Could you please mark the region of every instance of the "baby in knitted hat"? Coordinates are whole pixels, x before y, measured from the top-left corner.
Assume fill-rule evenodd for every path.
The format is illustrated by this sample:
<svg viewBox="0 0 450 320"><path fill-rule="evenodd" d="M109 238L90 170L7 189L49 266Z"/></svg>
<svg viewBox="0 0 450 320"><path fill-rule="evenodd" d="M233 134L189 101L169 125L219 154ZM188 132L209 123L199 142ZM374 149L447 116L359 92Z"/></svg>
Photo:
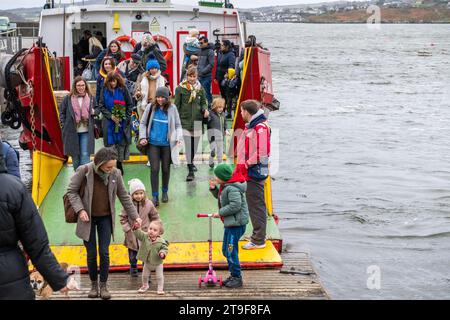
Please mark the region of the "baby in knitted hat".
<svg viewBox="0 0 450 320"><path fill-rule="evenodd" d="M199 30L194 28L189 30L189 36L186 37L184 45L185 57L185 59L184 64L187 65L192 55L194 55L198 56L201 50L198 38L199 34Z"/></svg>
<svg viewBox="0 0 450 320"><path fill-rule="evenodd" d="M142 221L141 225L141 229L146 232L148 229L151 222L161 219L151 200L147 199L145 186L140 179L133 179L128 182L131 197L139 215ZM133 277L138 277L137 260L138 251L140 244L133 232L134 223L123 209L120 216L120 222L125 235L124 245L128 248L130 267L130 275Z"/></svg>

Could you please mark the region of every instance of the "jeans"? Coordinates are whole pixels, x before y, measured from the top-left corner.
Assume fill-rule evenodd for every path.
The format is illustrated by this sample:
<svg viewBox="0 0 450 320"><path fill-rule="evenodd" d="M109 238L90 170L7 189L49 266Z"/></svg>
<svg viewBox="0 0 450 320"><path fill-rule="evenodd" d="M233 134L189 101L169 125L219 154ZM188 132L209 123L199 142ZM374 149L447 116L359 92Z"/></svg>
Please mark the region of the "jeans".
<svg viewBox="0 0 450 320"><path fill-rule="evenodd" d="M247 226L243 226L235 227L225 227L224 234L222 252L225 257L226 257L228 264L229 269L231 276L239 278L241 277L241 268L239 260L238 253L239 248L238 243L239 240L245 232Z"/></svg>
<svg viewBox="0 0 450 320"><path fill-rule="evenodd" d="M129 258L130 266L131 269L137 269L137 256L138 252L134 250L130 249L128 249Z"/></svg>
<svg viewBox="0 0 450 320"><path fill-rule="evenodd" d="M83 241L87 251L87 261L89 277L91 281L98 281L97 249L96 234L98 232L99 253L100 261L100 282L107 282L110 262L109 255L109 246L111 241L112 229L112 217L111 215L103 217L91 217L91 229L89 242Z"/></svg>
<svg viewBox="0 0 450 320"><path fill-rule="evenodd" d="M199 81L204 89L206 93L206 97L208 102L208 106L211 107L212 101L212 76L208 76L210 77L199 77Z"/></svg>
<svg viewBox="0 0 450 320"><path fill-rule="evenodd" d="M75 171L76 171L79 166L86 164L90 162L90 155L88 150L89 132L86 132L82 133L78 133L79 143L79 152L78 156L74 157L73 158L73 167Z"/></svg>
<svg viewBox="0 0 450 320"><path fill-rule="evenodd" d="M150 144L149 146L148 157L150 162L151 168L151 176L152 196L157 198L159 195L159 177L160 165L162 170L162 192L168 192L168 189L170 177L171 151L169 146L166 147L162 146L157 146Z"/></svg>

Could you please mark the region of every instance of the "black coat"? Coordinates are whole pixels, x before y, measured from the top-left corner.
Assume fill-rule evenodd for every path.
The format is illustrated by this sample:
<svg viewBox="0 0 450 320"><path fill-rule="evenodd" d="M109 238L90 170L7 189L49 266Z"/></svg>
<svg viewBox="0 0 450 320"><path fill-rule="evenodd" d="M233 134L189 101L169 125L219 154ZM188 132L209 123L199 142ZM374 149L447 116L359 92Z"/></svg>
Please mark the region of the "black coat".
<svg viewBox="0 0 450 320"><path fill-rule="evenodd" d="M162 74L167 68L167 63L162 52L157 44L155 44L146 49L142 49L137 53L142 57L142 61L141 63L143 68L146 70L146 65L149 59L150 54L153 54L160 65L160 70Z"/></svg>
<svg viewBox="0 0 450 320"><path fill-rule="evenodd" d="M55 292L66 286L68 276L63 270L50 250L48 238L44 225L31 197L24 184L16 177L6 173L0 168L0 222L0 300L5 299L34 299L35 295L31 287L28 269L26 260L18 245L19 240L22 244L24 249L30 257L33 264L46 280Z"/></svg>
<svg viewBox="0 0 450 320"><path fill-rule="evenodd" d="M223 79L229 68L231 68L235 69L235 65L236 59L235 55L233 51L228 51L224 53L223 52L219 53L218 58L217 67L215 77L215 79L219 81L219 85Z"/></svg>

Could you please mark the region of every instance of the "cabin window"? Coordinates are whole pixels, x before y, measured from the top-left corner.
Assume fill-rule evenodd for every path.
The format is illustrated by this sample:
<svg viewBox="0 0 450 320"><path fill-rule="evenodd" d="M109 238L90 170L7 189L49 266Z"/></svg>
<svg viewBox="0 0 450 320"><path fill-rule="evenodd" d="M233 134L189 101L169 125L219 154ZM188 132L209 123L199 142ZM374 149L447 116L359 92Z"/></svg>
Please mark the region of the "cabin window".
<svg viewBox="0 0 450 320"><path fill-rule="evenodd" d="M165 0L142 0L143 3L164 3L167 1Z"/></svg>

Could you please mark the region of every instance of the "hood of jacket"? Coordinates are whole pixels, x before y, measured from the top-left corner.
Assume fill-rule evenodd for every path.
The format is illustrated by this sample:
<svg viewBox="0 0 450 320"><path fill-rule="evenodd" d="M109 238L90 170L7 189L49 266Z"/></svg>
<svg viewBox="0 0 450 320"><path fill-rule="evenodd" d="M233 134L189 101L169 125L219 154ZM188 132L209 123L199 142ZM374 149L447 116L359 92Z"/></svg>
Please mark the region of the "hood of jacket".
<svg viewBox="0 0 450 320"><path fill-rule="evenodd" d="M232 182L228 181L224 186L224 188L231 187L233 187L237 189L242 193L245 193L247 189L247 183L245 182Z"/></svg>

